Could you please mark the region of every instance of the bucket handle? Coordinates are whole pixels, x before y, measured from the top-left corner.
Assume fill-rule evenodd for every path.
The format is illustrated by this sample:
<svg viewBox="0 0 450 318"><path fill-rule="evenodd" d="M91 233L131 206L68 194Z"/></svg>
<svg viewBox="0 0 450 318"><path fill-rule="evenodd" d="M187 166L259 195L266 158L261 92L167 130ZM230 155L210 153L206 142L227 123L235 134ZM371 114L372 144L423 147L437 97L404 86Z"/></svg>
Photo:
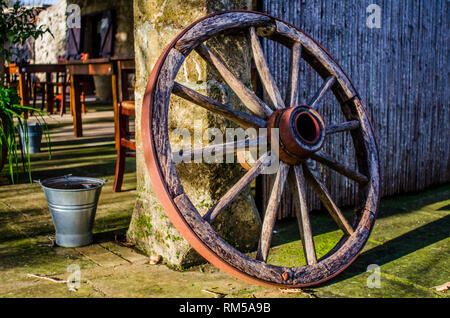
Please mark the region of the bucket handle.
<svg viewBox="0 0 450 318"><path fill-rule="evenodd" d="M35 179L34 178L33 183L37 183L41 184L41 180L39 179ZM109 180L106 179L98 179L104 184ZM72 174L68 174L66 175L60 177L68 178L72 176Z"/></svg>
<svg viewBox="0 0 450 318"><path fill-rule="evenodd" d="M69 174L65 175L61 176L61 177L68 178L72 176L72 174ZM38 183L41 184L41 180L39 179L33 180L34 183Z"/></svg>

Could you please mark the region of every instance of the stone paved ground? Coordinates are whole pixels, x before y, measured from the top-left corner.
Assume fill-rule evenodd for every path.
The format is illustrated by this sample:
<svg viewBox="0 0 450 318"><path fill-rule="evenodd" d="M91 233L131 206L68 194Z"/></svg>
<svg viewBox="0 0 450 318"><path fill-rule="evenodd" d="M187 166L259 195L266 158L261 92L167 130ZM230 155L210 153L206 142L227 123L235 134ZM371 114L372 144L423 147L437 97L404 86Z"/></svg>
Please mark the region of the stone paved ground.
<svg viewBox="0 0 450 318"><path fill-rule="evenodd" d="M85 137L77 139L73 138L70 116L66 116L62 119L56 116L51 122L52 144L52 160L48 160L48 155L44 152L33 156L33 179L39 179L66 174L83 175L109 179L102 191L95 223L95 244L79 248L50 247L54 231L43 192L38 184L7 185L6 169L1 173L0 188L0 297L214 297L214 293L234 297L449 297L449 292L437 292L431 287L450 282L450 185L443 186L417 194L386 199L382 203L379 217L372 235L364 251L352 266L335 279L325 285L305 290L301 293L288 293L282 290L251 285L231 277L208 264L189 269L183 272L172 270L162 264L150 265L146 256L114 240L125 232L130 220L136 194L135 187L134 159L128 161L123 193L113 193L112 188L115 160L112 111L107 107L96 106L84 118ZM275 247L271 253L271 262L296 262L302 257L295 222L289 221L283 223L274 239ZM319 249L335 239L336 232L325 215L318 213L313 217L313 225L317 223L315 237ZM77 291L69 291L67 284L56 281L69 278L68 267L73 264L81 268L81 285ZM370 264L380 265L381 288L368 289L367 282L370 274L365 271ZM53 281L28 276L29 274L53 278Z"/></svg>

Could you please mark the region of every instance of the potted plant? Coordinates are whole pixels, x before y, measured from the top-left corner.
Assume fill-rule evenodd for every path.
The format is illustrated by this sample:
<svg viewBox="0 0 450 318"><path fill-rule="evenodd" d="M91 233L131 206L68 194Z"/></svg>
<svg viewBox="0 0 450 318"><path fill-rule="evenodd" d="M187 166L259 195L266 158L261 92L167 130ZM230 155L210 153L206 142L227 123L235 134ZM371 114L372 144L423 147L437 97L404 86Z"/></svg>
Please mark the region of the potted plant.
<svg viewBox="0 0 450 318"><path fill-rule="evenodd" d="M2 168L5 163L6 159L8 159L9 168L11 179L13 183L17 180L17 174L15 174L20 168L19 161L22 161L22 165L23 171L28 173L29 180L32 182L31 171L29 132L27 121L25 116L28 112L33 113L39 126L44 128L43 130L47 138L47 142L49 146L49 155L51 159L50 138L47 126L43 117L45 113L30 107L20 105L20 98L15 89L2 86L0 88L0 141L2 149L2 155L0 167ZM17 137L18 131L22 131L21 139Z"/></svg>
<svg viewBox="0 0 450 318"><path fill-rule="evenodd" d="M24 45L27 39L31 37L35 39L45 33L50 31L42 26L37 27L35 23L38 12L35 8L28 8L20 6L19 1L9 8L7 0L0 0L0 111L0 171L8 160L10 173L13 184L17 178L17 174L15 174L19 168L19 159L21 156L23 169L28 175L31 183L32 181L30 167L30 155L28 137L27 114L34 114L37 121L44 129L48 142L49 138L48 130L43 117L45 113L32 107L20 105L20 98L15 88L8 87L4 79L4 61L8 61L11 58L14 45L19 44ZM23 142L18 142L17 133L18 131L17 126L22 127L23 134L22 138Z"/></svg>
<svg viewBox="0 0 450 318"><path fill-rule="evenodd" d="M25 134L25 127L21 126L18 126L20 135L21 144L27 146L22 148L28 153L33 154L40 152L41 143L43 131L41 123L36 122L34 123L27 123L27 130ZM47 145L50 145L49 141ZM45 120L44 123L45 125Z"/></svg>

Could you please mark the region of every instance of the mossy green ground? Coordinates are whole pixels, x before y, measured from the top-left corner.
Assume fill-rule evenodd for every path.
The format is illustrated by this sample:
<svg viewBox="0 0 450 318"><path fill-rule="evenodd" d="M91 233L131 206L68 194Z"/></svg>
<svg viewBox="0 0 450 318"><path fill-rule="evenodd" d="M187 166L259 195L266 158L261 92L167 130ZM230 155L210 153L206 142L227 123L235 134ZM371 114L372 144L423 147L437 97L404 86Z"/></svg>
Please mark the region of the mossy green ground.
<svg viewBox="0 0 450 318"><path fill-rule="evenodd" d="M123 189L121 193L112 193L116 153L114 148L112 112L109 107L89 107L89 112L84 118L84 138L74 139L70 115L60 118L56 116L50 122L52 138L52 161L45 152L32 155L33 178L38 179L69 174L105 178L109 180L102 190L95 222L95 244L80 248L66 248L48 246L54 236L54 229L43 192L38 184L20 183L14 186L7 182L7 168L1 173L0 200L0 297L214 297L209 291L223 294L227 297L448 297L450 292L436 292L433 287L450 281L450 185L445 185L416 194L399 196L382 200L377 221L368 243L362 253L350 267L334 279L324 285L307 289L300 293L287 293L283 290L252 285L234 278L206 264L183 271L175 271L162 264L150 265L146 256L115 241L116 234L124 234L129 224L136 196L135 160L128 159ZM278 222L269 261L273 263L296 266L305 263L295 219ZM324 254L339 240L340 232L329 216L322 212L312 212L312 223L318 257ZM65 283L58 283L26 276L32 274L66 280L70 274L66 269L75 263L81 270L81 286L76 292L70 291ZM368 288L367 283L370 273L365 271L370 264L377 264L380 268L380 288Z"/></svg>

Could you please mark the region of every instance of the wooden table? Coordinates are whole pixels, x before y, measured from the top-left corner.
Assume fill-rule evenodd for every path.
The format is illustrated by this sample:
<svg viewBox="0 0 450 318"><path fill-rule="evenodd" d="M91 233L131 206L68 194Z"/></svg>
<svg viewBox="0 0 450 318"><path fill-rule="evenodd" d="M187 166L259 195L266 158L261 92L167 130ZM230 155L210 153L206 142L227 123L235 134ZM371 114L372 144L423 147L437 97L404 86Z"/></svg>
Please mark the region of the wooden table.
<svg viewBox="0 0 450 318"><path fill-rule="evenodd" d="M21 105L30 105L30 91L31 87L27 84L31 83L30 75L34 73L46 73L46 83L45 81L46 89L48 113L53 113L54 100L53 91L53 83L51 77L52 73L65 73L66 69L64 65L58 64L30 64L28 65L15 65L10 67L10 75L15 74L19 74L19 94L21 98Z"/></svg>
<svg viewBox="0 0 450 318"><path fill-rule="evenodd" d="M74 135L77 137L83 137L81 112L80 93L80 75L110 75L111 77L112 92L114 115L114 121L115 129L118 130L118 117L117 110L118 92L117 88L118 74L118 63L128 63L129 60L134 62L134 58L128 58L115 57L111 58L105 58L69 61L65 62L66 70L70 75L70 104L73 111Z"/></svg>

